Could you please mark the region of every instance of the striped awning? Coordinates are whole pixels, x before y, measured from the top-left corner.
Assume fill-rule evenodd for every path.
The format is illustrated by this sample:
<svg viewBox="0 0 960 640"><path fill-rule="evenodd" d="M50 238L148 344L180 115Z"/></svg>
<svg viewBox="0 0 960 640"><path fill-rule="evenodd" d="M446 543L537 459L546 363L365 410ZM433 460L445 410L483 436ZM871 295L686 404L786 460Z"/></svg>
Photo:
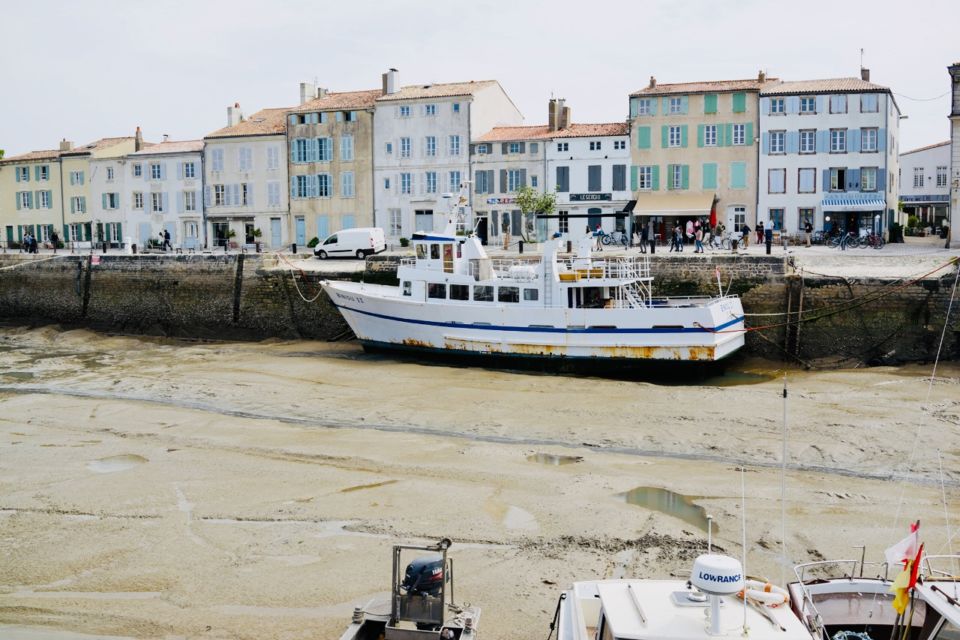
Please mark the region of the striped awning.
<svg viewBox="0 0 960 640"><path fill-rule="evenodd" d="M886 203L884 199L874 194L853 193L849 192L842 194L829 195L823 198L821 204L823 212L851 212L882 211L886 208Z"/></svg>

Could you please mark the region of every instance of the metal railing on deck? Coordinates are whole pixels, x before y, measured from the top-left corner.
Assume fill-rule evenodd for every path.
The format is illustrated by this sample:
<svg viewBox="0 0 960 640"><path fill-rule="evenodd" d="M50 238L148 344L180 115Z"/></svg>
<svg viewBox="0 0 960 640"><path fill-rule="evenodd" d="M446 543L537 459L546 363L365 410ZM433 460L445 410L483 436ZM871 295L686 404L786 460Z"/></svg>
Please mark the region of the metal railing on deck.
<svg viewBox="0 0 960 640"><path fill-rule="evenodd" d="M558 271L561 281L596 280L603 279L632 280L640 280L650 278L650 265L647 256L638 256L634 257L621 257L605 259L570 258L558 260Z"/></svg>

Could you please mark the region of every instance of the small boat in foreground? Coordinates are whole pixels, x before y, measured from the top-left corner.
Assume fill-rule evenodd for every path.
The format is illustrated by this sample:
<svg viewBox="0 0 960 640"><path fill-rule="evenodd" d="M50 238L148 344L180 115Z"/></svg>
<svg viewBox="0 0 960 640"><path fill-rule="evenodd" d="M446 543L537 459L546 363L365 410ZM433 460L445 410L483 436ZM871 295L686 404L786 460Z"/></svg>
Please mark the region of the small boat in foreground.
<svg viewBox="0 0 960 640"><path fill-rule="evenodd" d="M398 286L325 280L321 285L362 344L368 348L407 350L463 356L530 358L552 361L580 361L632 363L653 362L713 362L726 358L744 345L744 316L740 298L730 295L673 298L653 297L649 258L645 254L599 258L592 255L590 237L580 240L575 257L558 258L559 240L545 242L541 259L489 258L477 236L457 234L452 219L445 233L419 232L412 236L415 257L402 259L398 271Z"/></svg>

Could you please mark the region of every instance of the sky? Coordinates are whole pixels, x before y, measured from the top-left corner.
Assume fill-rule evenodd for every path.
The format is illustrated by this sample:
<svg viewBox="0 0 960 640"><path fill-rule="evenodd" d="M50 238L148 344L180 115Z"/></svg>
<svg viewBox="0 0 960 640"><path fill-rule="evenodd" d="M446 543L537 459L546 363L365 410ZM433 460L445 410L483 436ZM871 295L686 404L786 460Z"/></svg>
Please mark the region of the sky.
<svg viewBox="0 0 960 640"><path fill-rule="evenodd" d="M756 77L757 71L788 80L859 76L861 50L873 82L892 88L903 114L901 151L949 139L950 82L946 66L960 60L960 2L947 0L826 0L628 0L472 0L340 1L244 0L96 0L3 2L0 26L4 51L0 63L0 146L9 156L32 150L55 148L63 137L78 145L104 137L130 135L141 125L146 140L159 141L164 133L176 140L197 139L226 125L226 107L238 101L245 115L265 107L296 106L300 81L315 81L332 91L380 88L380 73L397 67L402 84L498 79L530 124L545 123L549 97L566 98L575 122L614 122L626 119L629 93L645 87L652 74L662 83Z"/></svg>

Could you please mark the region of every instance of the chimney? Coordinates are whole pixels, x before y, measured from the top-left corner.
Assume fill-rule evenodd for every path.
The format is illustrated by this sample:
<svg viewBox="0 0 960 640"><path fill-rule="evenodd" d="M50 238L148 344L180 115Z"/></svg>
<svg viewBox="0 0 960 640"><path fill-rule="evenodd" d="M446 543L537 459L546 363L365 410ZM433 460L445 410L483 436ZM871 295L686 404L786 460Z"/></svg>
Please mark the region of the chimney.
<svg viewBox="0 0 960 640"><path fill-rule="evenodd" d="M382 95L387 95L395 93L398 91L398 70L391 67L387 73L382 74Z"/></svg>
<svg viewBox="0 0 960 640"><path fill-rule="evenodd" d="M558 122L557 103L556 99L550 98L548 105L548 125L550 131L557 131L558 127Z"/></svg>
<svg viewBox="0 0 960 640"><path fill-rule="evenodd" d="M300 99L299 104L302 105L316 97L316 87L313 83L305 82L300 82Z"/></svg>
<svg viewBox="0 0 960 640"><path fill-rule="evenodd" d="M238 125L243 119L239 104L240 103L236 103L232 106L228 106L227 111L227 119L228 123L227 126L230 127Z"/></svg>
<svg viewBox="0 0 960 640"><path fill-rule="evenodd" d="M135 146L134 151L138 151L142 150L143 146L143 141L141 129L138 125L135 134Z"/></svg>
<svg viewBox="0 0 960 640"><path fill-rule="evenodd" d="M870 69L861 67L860 72L862 81L869 82L870 80Z"/></svg>
<svg viewBox="0 0 960 640"><path fill-rule="evenodd" d="M325 98L328 92L328 89L321 87L317 87L316 90L316 98Z"/></svg>
<svg viewBox="0 0 960 640"><path fill-rule="evenodd" d="M565 105L561 114L561 121L563 130L571 126L571 108Z"/></svg>
<svg viewBox="0 0 960 640"><path fill-rule="evenodd" d="M162 138L162 142L165 143L169 141L169 134L163 134Z"/></svg>
<svg viewBox="0 0 960 640"><path fill-rule="evenodd" d="M764 71L760 70L758 73L758 82L762 84L766 81L766 75Z"/></svg>
<svg viewBox="0 0 960 640"><path fill-rule="evenodd" d="M656 79L654 76L650 76L650 78L648 88L655 88L656 86Z"/></svg>
<svg viewBox="0 0 960 640"><path fill-rule="evenodd" d="M59 151L63 152L68 151L73 148L73 142L69 141L64 138L60 141L59 146Z"/></svg>

